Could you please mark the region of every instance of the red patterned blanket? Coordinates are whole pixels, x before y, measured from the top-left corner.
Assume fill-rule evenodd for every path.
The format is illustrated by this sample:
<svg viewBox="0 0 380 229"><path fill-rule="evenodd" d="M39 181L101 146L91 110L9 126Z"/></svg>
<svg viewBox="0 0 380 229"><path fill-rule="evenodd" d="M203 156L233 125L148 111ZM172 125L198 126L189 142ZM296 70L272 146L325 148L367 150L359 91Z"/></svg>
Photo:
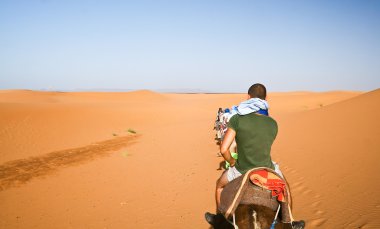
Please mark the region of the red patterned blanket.
<svg viewBox="0 0 380 229"><path fill-rule="evenodd" d="M286 190L286 184L283 179L278 176L275 174L265 169L260 169L262 170L255 170L250 172L249 176L252 183L263 188L271 191L272 197L277 197L277 200L281 202L285 202Z"/></svg>

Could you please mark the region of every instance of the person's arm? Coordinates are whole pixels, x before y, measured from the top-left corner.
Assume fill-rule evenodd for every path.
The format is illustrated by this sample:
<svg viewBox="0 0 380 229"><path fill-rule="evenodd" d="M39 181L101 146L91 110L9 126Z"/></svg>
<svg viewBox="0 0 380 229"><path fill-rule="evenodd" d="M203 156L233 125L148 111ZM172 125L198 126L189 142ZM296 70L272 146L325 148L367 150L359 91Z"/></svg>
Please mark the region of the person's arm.
<svg viewBox="0 0 380 229"><path fill-rule="evenodd" d="M236 134L235 130L231 129L233 128L228 128L223 140L220 148L220 152L225 160L230 163L230 164L232 168L235 164L235 159L233 158L232 157L229 149L235 138Z"/></svg>

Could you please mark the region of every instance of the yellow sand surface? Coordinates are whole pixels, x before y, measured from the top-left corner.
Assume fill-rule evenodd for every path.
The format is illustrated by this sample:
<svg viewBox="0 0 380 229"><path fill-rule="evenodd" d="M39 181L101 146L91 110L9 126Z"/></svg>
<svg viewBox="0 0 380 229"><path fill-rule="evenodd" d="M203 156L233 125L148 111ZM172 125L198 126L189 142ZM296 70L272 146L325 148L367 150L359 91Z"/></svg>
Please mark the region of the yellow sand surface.
<svg viewBox="0 0 380 229"><path fill-rule="evenodd" d="M230 107L247 98L245 94L169 94L141 91L118 93L84 92L46 92L22 90L2 90L0 94L0 228L209 228L203 217L205 211L215 211L214 194L215 182L222 172L217 170L222 159L216 156L219 147L215 144L213 125L218 107ZM380 174L378 170L380 155L380 89L369 92L335 91L331 92L297 92L269 93L270 114L279 124L279 133L272 149L272 158L279 163L291 186L295 218L306 220L307 228L380 228Z"/></svg>

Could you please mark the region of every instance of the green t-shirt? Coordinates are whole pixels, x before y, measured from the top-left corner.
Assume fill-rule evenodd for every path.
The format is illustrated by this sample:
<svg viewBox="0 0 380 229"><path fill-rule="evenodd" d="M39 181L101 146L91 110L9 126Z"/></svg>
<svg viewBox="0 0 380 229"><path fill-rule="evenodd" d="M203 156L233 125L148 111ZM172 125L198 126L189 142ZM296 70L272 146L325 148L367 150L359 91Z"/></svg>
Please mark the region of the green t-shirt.
<svg viewBox="0 0 380 229"><path fill-rule="evenodd" d="M236 133L236 137L235 138L237 145L238 158L235 166L238 171L243 174L252 168L261 167L266 167L274 169L274 166L271 159L270 153L273 142L276 137L278 131L278 127L276 121L270 117L253 113L246 115L234 115L230 120L227 127L234 129Z"/></svg>

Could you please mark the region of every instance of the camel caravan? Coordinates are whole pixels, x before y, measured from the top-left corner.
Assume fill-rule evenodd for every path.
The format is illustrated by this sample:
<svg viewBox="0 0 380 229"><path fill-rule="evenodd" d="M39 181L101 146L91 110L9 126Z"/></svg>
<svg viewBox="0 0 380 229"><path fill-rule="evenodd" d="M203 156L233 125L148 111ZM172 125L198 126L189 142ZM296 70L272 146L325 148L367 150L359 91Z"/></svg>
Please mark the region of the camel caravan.
<svg viewBox="0 0 380 229"><path fill-rule="evenodd" d="M306 227L303 220L298 221L294 220L291 210L291 196L288 184L277 163L273 162L270 156L271 146L276 137L278 129L276 121L268 115L269 106L266 100L266 87L261 84L253 84L248 91L247 100L229 109L219 108L214 125L216 133L215 139L220 147L219 155L225 159L224 171L217 181L215 196L217 209L215 214L207 212L205 216L206 221L215 229L226 229L231 228L238 229L273 229L277 228L302 229Z"/></svg>

